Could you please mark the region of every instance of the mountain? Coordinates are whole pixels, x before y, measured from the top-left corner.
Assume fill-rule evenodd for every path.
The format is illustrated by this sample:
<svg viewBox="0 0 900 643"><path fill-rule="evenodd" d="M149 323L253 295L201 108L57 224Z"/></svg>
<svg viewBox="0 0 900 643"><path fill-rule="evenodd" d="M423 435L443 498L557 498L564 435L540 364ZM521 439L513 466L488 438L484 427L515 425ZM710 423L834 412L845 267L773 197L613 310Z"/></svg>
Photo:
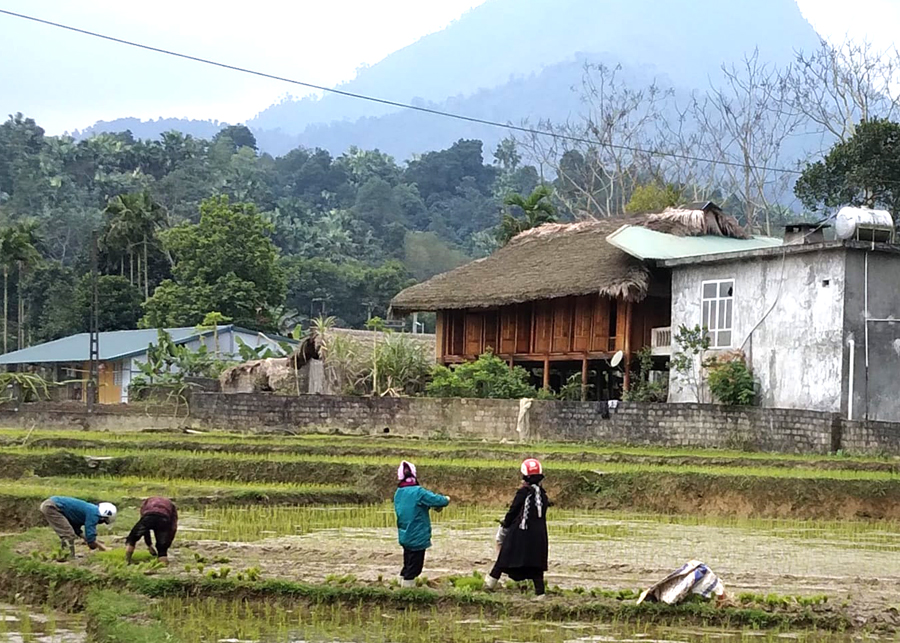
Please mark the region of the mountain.
<svg viewBox="0 0 900 643"><path fill-rule="evenodd" d="M758 48L761 60L780 66L791 61L796 50L816 48L819 38L793 0L629 0L488 0L439 32L431 34L360 71L355 79L338 87L342 90L402 102L410 102L505 122L563 117L578 108L577 95L569 90L580 83L583 59L621 61L628 78L664 76L671 85L687 90L704 88L719 75L721 64L735 62ZM364 148L376 146L401 158L488 130L473 125L328 93L325 97L283 101L267 108L246 123L259 137L261 149L278 154L299 144L324 147L337 154L351 144ZM208 135L212 122L154 121L140 130L159 133L174 125L184 132ZM96 124L91 132L126 128L125 120Z"/></svg>

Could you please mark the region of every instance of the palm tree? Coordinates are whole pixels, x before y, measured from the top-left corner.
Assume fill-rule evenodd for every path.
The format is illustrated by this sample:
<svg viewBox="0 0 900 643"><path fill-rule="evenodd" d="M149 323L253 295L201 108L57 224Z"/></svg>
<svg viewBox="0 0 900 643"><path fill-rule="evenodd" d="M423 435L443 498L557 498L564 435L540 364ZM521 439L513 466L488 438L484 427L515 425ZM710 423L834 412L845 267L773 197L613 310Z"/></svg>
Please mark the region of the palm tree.
<svg viewBox="0 0 900 643"><path fill-rule="evenodd" d="M166 217L164 208L152 199L148 191L138 193L119 195L110 199L104 211L108 218L107 225L102 240L103 247L108 253L118 256L120 261L120 274L124 276L125 256L129 259L129 276L131 284L135 284L135 262L137 269L137 286L143 285L145 301L149 296L148 242L154 239L157 229L165 225Z"/></svg>
<svg viewBox="0 0 900 643"><path fill-rule="evenodd" d="M527 198L515 193L508 194L503 201L508 208L518 208L523 212L524 216L521 220L508 211L503 215L497 235L501 246L506 245L513 237L526 230L548 223L553 223L557 221L555 206L551 203L552 189L545 185L539 185Z"/></svg>
<svg viewBox="0 0 900 643"><path fill-rule="evenodd" d="M19 283L18 288L18 331L17 335L18 343L18 348L23 348L25 332L24 318L23 277L26 265L32 263L40 258L36 246L38 241L37 232L37 223L32 221L21 221L16 224L0 229L0 261L2 261L4 287L3 302L3 353L8 352L8 325L9 321L8 300L8 290L9 272L13 265L17 266Z"/></svg>

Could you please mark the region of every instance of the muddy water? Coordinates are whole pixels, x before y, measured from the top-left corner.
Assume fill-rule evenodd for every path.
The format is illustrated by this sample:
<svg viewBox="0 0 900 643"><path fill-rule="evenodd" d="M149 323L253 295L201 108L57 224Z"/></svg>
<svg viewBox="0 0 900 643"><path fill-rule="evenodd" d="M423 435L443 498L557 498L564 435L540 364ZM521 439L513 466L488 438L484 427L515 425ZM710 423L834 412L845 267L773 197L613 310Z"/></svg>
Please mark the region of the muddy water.
<svg viewBox="0 0 900 643"><path fill-rule="evenodd" d="M173 632L184 643L421 643L426 641L437 643L727 643L795 641L811 643L848 643L852 641L878 641L882 639L813 632L768 632L696 628L671 628L587 622L554 623L519 619L494 620L462 617L453 610L407 610L336 608L324 606L308 609L286 609L280 606L250 607L246 604L210 599L187 604L180 599L168 599L162 606L163 617L175 628Z"/></svg>
<svg viewBox="0 0 900 643"><path fill-rule="evenodd" d="M671 523L656 517L599 512L567 513L555 520L550 514L550 583L561 587L642 588L691 559L701 559L722 577L729 592L800 594L827 594L835 599L894 604L900 577L900 524L811 523L799 521L770 521L763 523L732 523L710 520L695 524ZM393 579L402 562L393 527L315 529L296 536L274 535L251 542L228 542L205 540L207 532L184 532L180 545L186 550L229 556L233 567L259 565L264 575L319 582L332 575L351 575L361 580ZM425 575L431 578L488 569L493 560L496 512L485 512L483 519L453 521L435 515L433 545L426 558ZM200 526L216 532L214 523Z"/></svg>
<svg viewBox="0 0 900 643"><path fill-rule="evenodd" d="M84 643L86 639L85 629L80 619L72 616L38 611L34 608L25 606L15 606L0 603L0 643Z"/></svg>

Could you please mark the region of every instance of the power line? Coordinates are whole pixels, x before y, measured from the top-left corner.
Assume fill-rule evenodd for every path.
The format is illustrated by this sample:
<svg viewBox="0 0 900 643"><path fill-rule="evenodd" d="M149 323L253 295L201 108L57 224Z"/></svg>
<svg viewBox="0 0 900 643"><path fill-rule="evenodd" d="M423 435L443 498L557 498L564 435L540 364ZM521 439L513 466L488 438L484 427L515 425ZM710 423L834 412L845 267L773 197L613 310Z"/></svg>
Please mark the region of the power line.
<svg viewBox="0 0 900 643"><path fill-rule="evenodd" d="M551 137L557 139L643 154L754 170L798 175L802 174L801 170L744 164L731 161L712 159L674 152L657 150L649 150L620 144L602 143L581 137L539 130L470 116L336 89L208 59L136 42L48 20L3 9L0 9L0 13L10 16L140 49L273 80L284 82L316 90L384 105L426 113L447 118L539 136Z"/></svg>

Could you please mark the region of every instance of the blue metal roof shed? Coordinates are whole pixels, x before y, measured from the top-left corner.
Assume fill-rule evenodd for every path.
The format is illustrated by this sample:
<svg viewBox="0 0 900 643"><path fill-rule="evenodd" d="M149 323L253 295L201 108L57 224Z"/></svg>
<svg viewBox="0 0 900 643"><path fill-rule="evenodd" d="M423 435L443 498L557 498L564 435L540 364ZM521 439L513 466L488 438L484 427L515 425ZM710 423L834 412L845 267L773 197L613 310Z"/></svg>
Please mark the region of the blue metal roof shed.
<svg viewBox="0 0 900 643"><path fill-rule="evenodd" d="M87 362L90 358L89 351L89 333L83 333L0 355L0 365L63 363ZM149 345L155 345L159 332L155 329L130 330L101 332L99 338L100 361L105 361L121 359L145 353ZM198 338L213 335L213 329L200 331L195 327L165 328L176 344L183 344ZM222 335L234 331L256 334L256 332L230 325L218 326L218 333ZM293 340L273 335L268 335L271 340L297 343Z"/></svg>

